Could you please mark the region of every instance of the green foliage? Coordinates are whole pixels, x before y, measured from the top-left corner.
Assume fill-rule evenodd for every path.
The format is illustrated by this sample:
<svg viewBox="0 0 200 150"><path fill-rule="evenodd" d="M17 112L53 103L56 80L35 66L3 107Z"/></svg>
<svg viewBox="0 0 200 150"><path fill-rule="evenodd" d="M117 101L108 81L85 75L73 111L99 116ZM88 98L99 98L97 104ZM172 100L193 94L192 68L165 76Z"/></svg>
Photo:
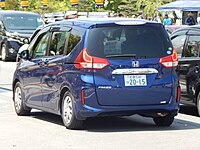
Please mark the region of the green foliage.
<svg viewBox="0 0 200 150"><path fill-rule="evenodd" d="M122 1L123 0L108 0L108 4L106 8L106 10L108 10L112 11L116 13L118 12L118 7Z"/></svg>
<svg viewBox="0 0 200 150"><path fill-rule="evenodd" d="M137 0L136 5L137 10L140 11L145 11L143 12L149 16L149 17L153 17L160 12L158 12L158 7L166 3L172 2L172 0Z"/></svg>
<svg viewBox="0 0 200 150"><path fill-rule="evenodd" d="M83 12L88 12L95 11L96 10L94 0L79 0L79 3L77 7L77 10Z"/></svg>
<svg viewBox="0 0 200 150"><path fill-rule="evenodd" d="M48 5L47 6L43 6L42 1L43 0L29 0L29 6L28 10L31 11L37 12L40 13L48 13L53 12L64 11L68 10L69 6L69 0L50 0L48 1Z"/></svg>
<svg viewBox="0 0 200 150"><path fill-rule="evenodd" d="M6 0L5 7L6 10L19 10L20 6L19 0Z"/></svg>
<svg viewBox="0 0 200 150"><path fill-rule="evenodd" d="M139 12L144 11L147 16L151 17L155 16L158 12L157 8L162 5L169 2L174 1L172 0L107 0L107 5L104 7L99 7L95 6L95 0L79 0L79 5L77 6L71 6L70 1L71 0L49 0L47 6L43 6L42 4L42 0L28 0L29 2L29 6L27 10L30 11L36 12L41 14L44 13L54 12L72 10L88 12L95 11L106 11L113 12L118 15L130 17L135 14ZM21 0L6 0L6 5L5 9L14 10L19 10L21 9L20 4Z"/></svg>
<svg viewBox="0 0 200 150"><path fill-rule="evenodd" d="M130 17L135 14L137 13L136 5L135 0L122 0L118 7L118 11L120 15L121 14L123 16Z"/></svg>
<svg viewBox="0 0 200 150"><path fill-rule="evenodd" d="M136 6L136 1L138 0L108 0L108 4L105 9L115 13L120 16L124 16L131 17L134 13L135 15L137 11Z"/></svg>

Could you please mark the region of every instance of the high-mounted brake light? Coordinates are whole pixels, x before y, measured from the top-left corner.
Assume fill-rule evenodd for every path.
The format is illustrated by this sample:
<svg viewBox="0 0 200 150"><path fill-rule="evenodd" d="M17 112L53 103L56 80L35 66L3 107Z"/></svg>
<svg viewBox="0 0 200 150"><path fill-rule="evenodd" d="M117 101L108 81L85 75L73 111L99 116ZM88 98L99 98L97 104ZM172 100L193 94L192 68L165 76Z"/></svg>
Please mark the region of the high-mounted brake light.
<svg viewBox="0 0 200 150"><path fill-rule="evenodd" d="M104 68L109 65L109 63L107 59L95 57L94 56L90 56L87 51L87 49L83 49L81 53L79 54L74 63L75 63L75 67L77 68L84 69L98 69L96 70L100 69L99 70Z"/></svg>
<svg viewBox="0 0 200 150"><path fill-rule="evenodd" d="M134 20L136 21L121 21L115 22L115 24L120 25L142 25L147 23L144 21L138 21Z"/></svg>
<svg viewBox="0 0 200 150"><path fill-rule="evenodd" d="M178 64L178 56L176 51L175 50L174 48L173 51L171 55L164 57L160 59L160 64L161 64L166 68L172 68L177 66Z"/></svg>

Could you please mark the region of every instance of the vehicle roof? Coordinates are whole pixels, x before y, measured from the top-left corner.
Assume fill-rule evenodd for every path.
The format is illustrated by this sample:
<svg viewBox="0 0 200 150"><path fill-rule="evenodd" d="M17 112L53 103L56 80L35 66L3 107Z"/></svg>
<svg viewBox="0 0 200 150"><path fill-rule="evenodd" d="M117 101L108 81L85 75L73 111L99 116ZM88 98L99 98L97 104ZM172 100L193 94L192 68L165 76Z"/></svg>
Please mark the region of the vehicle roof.
<svg viewBox="0 0 200 150"><path fill-rule="evenodd" d="M10 14L25 14L34 15L38 15L39 17L39 14L31 12L20 11L10 10L0 10L0 15L2 16Z"/></svg>
<svg viewBox="0 0 200 150"><path fill-rule="evenodd" d="M194 29L195 31L195 29L199 30L200 29L200 25L193 25L191 26L184 26L176 30L175 32L183 30Z"/></svg>
<svg viewBox="0 0 200 150"><path fill-rule="evenodd" d="M79 19L80 18L76 19L73 19L61 21L55 22L51 24L57 24L70 25L74 25L85 28L88 28L95 25L111 24L115 24L117 22L135 22L137 24L143 23L147 23L160 24L160 23L152 21L150 21L142 19L125 18L83 18Z"/></svg>

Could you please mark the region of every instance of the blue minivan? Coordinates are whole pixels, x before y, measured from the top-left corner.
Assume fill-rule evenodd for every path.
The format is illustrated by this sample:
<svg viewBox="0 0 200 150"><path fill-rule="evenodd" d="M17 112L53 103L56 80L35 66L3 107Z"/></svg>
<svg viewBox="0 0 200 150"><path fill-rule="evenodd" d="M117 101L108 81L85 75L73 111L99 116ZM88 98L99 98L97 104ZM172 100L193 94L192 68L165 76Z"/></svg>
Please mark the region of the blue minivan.
<svg viewBox="0 0 200 150"><path fill-rule="evenodd" d="M137 114L147 117L152 117L156 125L161 126L170 126L173 122L179 110L180 90L178 78L175 70L178 63L177 54L173 47L170 39L162 24L144 20L139 20L123 18L91 19L76 19L57 22L46 26L39 32L31 42L28 48L20 53L20 59L15 72L13 80L13 97L15 110L18 115L29 115L32 108L41 110L56 114L61 115L64 125L69 129L78 129L82 127L84 120L90 117L107 116L121 116Z"/></svg>

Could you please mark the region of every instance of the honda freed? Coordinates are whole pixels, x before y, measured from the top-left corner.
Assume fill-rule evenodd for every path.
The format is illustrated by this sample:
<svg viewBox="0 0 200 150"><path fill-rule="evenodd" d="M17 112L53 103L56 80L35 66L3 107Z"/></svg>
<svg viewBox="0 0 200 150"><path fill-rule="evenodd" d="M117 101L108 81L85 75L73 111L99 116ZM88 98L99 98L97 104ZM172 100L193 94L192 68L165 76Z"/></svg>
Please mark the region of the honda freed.
<svg viewBox="0 0 200 150"><path fill-rule="evenodd" d="M109 18L100 20L90 19L78 19L56 22L45 27L37 34L30 44L28 50L24 50L20 54L21 59L14 74L13 83L13 97L15 110L18 115L29 115L32 108L38 109L52 113L61 115L65 126L70 129L74 129L81 128L83 121L89 117L138 114L143 116L152 117L156 125L161 126L170 126L173 122L174 118L179 110L180 90L178 78L175 69L178 63L177 53L173 48L169 37L162 24L143 20L123 19Z"/></svg>

